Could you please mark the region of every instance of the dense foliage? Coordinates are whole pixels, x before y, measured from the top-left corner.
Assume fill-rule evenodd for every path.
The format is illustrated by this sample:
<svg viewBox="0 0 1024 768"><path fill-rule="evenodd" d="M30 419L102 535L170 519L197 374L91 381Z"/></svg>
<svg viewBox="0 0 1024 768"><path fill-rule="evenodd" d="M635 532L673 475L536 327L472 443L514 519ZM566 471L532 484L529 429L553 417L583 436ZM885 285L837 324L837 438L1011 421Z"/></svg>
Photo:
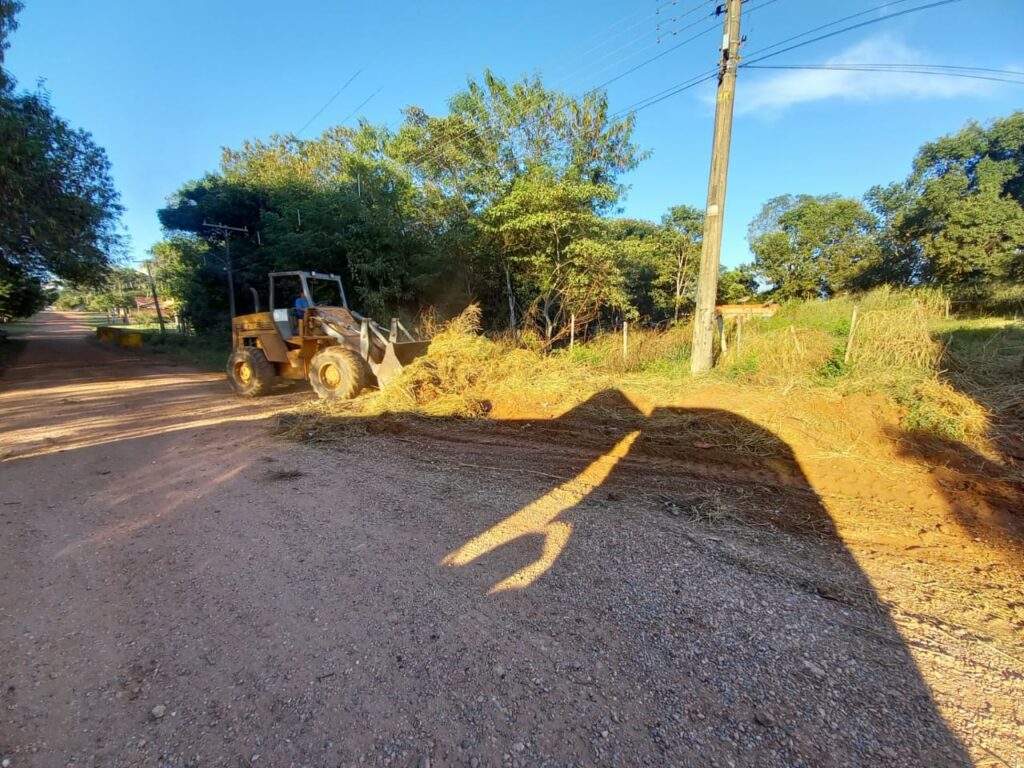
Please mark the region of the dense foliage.
<svg viewBox="0 0 1024 768"><path fill-rule="evenodd" d="M755 272L775 295L782 297L815 297L882 284L938 286L955 295L982 298L1024 277L1024 112L1018 112L985 126L972 122L959 132L925 144L915 158L910 176L905 181L871 188L862 202L840 197L783 196L769 201L749 229Z"/></svg>
<svg viewBox="0 0 1024 768"><path fill-rule="evenodd" d="M633 117L613 118L601 92L575 98L546 88L538 77L507 82L487 72L449 100L447 114L433 115L413 105L396 131L362 122L355 128L338 126L311 140L279 135L224 152L219 170L180 188L159 215L168 236L153 252L159 283L181 301L197 330L223 328L227 321L227 258L229 246L239 310L248 312L252 290L265 302L267 271L307 268L342 274L354 304L371 315L414 315L430 307L451 315L477 302L490 329L529 330L547 344L566 336L571 316L579 326L630 319L669 324L685 317L693 306L702 240L703 212L687 205L673 206L658 223L616 217L624 191L622 176L647 157L633 142ZM1024 273L1024 112L985 125L975 125L921 147L907 181L869 189L862 200L834 195L781 195L768 201L747 230L754 262L721 273L719 299L724 302L824 298L883 285L937 286L953 294L979 296L1001 290ZM227 243L208 222L240 228Z"/></svg>
<svg viewBox="0 0 1024 768"><path fill-rule="evenodd" d="M72 127L55 113L45 91L18 92L15 81L2 66L9 35L17 26L15 16L21 6L19 2L0 0L0 317L24 316L38 310L46 299L43 284L54 278L83 283L97 282L105 273L118 243L116 226L120 210L105 152L95 144L89 133Z"/></svg>
<svg viewBox="0 0 1024 768"><path fill-rule="evenodd" d="M472 302L480 303L490 326L519 331L528 326L549 343L567 333L570 315L580 324L627 317L678 318L692 304L704 215L685 205L669 210L660 225L613 218L624 191L619 178L646 157L632 142L633 119L611 119L603 94L590 93L578 99L547 89L538 78L509 83L488 72L450 100L447 115L434 116L410 106L397 132L364 123L355 128L336 127L309 141L281 135L224 152L219 171L182 187L158 215L170 237L155 250L157 272L184 304L197 329L213 329L226 323L228 244L239 310L247 310L251 288L265 300L266 272L300 268L341 273L361 310L384 316L396 312L414 315L430 306L452 314ZM227 243L207 223L220 223L246 230Z"/></svg>

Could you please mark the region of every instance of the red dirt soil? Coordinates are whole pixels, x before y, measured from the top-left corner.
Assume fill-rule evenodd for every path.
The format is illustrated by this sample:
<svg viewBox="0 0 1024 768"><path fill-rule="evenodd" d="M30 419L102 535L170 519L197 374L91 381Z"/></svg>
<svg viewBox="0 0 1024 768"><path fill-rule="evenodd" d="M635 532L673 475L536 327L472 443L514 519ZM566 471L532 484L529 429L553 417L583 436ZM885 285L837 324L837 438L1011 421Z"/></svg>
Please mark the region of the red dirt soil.
<svg viewBox="0 0 1024 768"><path fill-rule="evenodd" d="M100 347L72 315L48 313L0 379L0 758L19 766L379 765L1024 765L1024 573L1018 516L1021 497L1007 468L949 445L937 445L900 432L895 414L881 399L770 398L761 393L709 386L670 403L636 403L612 391L551 420L532 414L481 422L283 417L290 441L274 435L277 414L309 400L304 390L250 402L231 398L221 375L198 373L142 352Z"/></svg>

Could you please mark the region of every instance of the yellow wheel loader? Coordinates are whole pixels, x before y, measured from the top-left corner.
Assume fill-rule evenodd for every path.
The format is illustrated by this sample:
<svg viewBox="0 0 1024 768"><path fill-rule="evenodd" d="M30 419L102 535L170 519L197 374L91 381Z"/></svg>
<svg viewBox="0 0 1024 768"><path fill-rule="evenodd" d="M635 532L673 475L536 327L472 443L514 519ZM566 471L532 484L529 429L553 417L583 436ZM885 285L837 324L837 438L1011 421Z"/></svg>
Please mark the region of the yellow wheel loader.
<svg viewBox="0 0 1024 768"><path fill-rule="evenodd" d="M319 397L326 399L352 399L368 385L384 386L412 360L426 351L429 341L418 340L394 317L387 332L375 322L349 308L341 280L337 275L300 271L270 273L269 311L260 312L255 289L256 312L232 318L232 352L227 365L227 377L234 391L241 396L251 397L267 394L278 380L308 380Z"/></svg>

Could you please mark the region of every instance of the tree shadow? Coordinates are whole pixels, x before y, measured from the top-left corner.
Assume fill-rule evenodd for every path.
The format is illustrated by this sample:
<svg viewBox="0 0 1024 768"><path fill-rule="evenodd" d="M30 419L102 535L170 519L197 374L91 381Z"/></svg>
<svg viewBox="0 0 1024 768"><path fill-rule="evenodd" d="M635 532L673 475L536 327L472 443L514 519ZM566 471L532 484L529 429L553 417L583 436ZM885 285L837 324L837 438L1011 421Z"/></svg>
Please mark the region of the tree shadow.
<svg viewBox="0 0 1024 768"><path fill-rule="evenodd" d="M1000 327L956 328L937 335L943 344L942 379L983 407L988 412L989 426L986 436L998 454L995 460L980 453L963 442L925 432L890 433L890 437L900 446L902 455L931 466L936 489L943 495L959 524L972 533L993 540L1004 537L1017 547L1024 542L1024 399L1021 394L1024 383L1024 326L1013 324Z"/></svg>
<svg viewBox="0 0 1024 768"><path fill-rule="evenodd" d="M1015 462L1024 462L1024 400L1019 391L1024 382L1024 325L1014 324L1001 327L957 328L938 334L938 339L943 343L942 378L954 388L972 398L992 415L993 425L990 436L1006 459Z"/></svg>
<svg viewBox="0 0 1024 768"><path fill-rule="evenodd" d="M888 436L900 447L899 455L925 464L929 467L934 487L946 501L950 512L958 524L972 536L981 537L994 547L1003 548L1008 544L1019 552L1024 544L1024 478L1016 461L1005 454L1002 463L985 456L963 443L930 433L890 430Z"/></svg>

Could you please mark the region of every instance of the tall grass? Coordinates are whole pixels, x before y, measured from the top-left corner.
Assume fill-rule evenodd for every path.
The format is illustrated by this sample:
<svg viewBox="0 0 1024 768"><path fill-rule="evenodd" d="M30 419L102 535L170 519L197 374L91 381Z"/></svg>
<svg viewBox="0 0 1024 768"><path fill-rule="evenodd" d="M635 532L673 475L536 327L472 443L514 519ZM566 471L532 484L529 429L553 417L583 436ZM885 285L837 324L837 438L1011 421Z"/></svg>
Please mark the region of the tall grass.
<svg viewBox="0 0 1024 768"><path fill-rule="evenodd" d="M722 378L786 393L794 387L829 387L842 393L884 391L903 408L906 428L927 431L983 448L989 425L989 410L951 384L942 370L946 342L935 330L945 323L946 299L939 291L882 289L856 296L787 304L772 318L746 320L741 340L732 324L726 330L726 350L719 352L719 364L707 382ZM688 324L665 331L631 328L625 352L621 332L603 334L573 348L546 352L539 346L517 345L511 337L489 338L479 333L479 310L474 306L436 332L428 354L412 362L394 382L373 397L363 399L357 407L365 414L414 413L438 416L480 417L499 406L506 411L560 409L577 404L601 389L626 385L638 394L678 390L688 376L692 329Z"/></svg>

